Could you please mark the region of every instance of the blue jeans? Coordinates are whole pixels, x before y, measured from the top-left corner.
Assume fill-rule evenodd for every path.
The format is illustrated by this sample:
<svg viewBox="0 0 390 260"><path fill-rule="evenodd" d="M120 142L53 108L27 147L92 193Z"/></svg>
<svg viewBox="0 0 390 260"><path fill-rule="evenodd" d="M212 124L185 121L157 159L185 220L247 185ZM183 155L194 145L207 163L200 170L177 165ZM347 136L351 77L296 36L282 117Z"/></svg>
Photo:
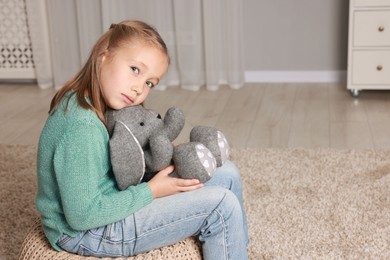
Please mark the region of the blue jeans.
<svg viewBox="0 0 390 260"><path fill-rule="evenodd" d="M217 169L213 178L202 188L194 191L181 193L153 200L152 203L126 218L120 221L101 227L81 232L74 238L64 234L57 243L60 247L66 251L83 255L103 257L114 257L131 256L176 243L190 236L197 236L202 243L203 258L213 260L224 259L243 260L248 259L247 251L248 235L247 221L242 202L242 188L239 172L232 162L227 161L223 166Z"/></svg>

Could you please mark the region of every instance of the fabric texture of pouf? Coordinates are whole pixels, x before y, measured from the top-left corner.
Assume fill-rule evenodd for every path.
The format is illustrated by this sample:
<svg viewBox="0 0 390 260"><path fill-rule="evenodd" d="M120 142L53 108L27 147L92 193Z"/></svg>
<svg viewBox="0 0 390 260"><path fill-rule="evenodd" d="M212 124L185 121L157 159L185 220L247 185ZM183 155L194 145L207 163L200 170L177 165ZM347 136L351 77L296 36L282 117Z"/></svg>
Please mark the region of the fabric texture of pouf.
<svg viewBox="0 0 390 260"><path fill-rule="evenodd" d="M37 220L26 236L22 245L19 255L19 260L39 260L43 259L58 260L90 260L113 259L111 258L106 258L86 257L68 253L64 251L58 252L51 247L44 234L39 220ZM120 260L165 260L172 259L195 260L201 260L202 256L200 243L195 237L190 237L175 244L150 251L146 253L131 257L114 258Z"/></svg>

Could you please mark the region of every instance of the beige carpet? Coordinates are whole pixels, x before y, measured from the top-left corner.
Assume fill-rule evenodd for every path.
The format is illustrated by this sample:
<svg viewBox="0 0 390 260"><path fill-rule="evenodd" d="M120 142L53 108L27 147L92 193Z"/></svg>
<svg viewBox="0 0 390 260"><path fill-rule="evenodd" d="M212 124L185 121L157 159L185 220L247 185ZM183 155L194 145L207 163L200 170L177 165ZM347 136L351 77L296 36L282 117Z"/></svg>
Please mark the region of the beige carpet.
<svg viewBox="0 0 390 260"><path fill-rule="evenodd" d="M364 151L320 149L316 150L298 149L273 149L255 150L233 149L232 160L236 162L242 173L245 190L245 200L250 226L250 258L254 260L261 259L390 259L390 173L390 151ZM20 244L35 214L33 203L35 191L35 148L30 146L14 146L0 145L0 260L12 260L16 259Z"/></svg>

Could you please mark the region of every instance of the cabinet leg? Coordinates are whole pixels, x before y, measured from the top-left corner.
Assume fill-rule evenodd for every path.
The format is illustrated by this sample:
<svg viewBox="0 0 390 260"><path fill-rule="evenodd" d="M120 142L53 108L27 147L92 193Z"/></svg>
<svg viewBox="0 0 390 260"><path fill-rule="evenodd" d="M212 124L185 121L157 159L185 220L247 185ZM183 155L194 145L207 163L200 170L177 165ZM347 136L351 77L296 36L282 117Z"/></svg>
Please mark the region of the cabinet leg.
<svg viewBox="0 0 390 260"><path fill-rule="evenodd" d="M354 97L358 97L360 92L360 90L358 89L351 89L350 91L352 96Z"/></svg>

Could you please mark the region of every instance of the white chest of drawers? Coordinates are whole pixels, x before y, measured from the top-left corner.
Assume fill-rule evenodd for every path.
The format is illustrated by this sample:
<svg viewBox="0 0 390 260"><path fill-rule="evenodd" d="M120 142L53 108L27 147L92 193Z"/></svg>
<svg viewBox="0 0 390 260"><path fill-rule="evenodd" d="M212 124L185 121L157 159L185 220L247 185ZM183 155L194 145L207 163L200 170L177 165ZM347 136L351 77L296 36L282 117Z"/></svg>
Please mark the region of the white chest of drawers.
<svg viewBox="0 0 390 260"><path fill-rule="evenodd" d="M347 87L351 92L353 96L358 96L360 91L366 89L390 89L390 0L350 0L349 21L348 63Z"/></svg>

